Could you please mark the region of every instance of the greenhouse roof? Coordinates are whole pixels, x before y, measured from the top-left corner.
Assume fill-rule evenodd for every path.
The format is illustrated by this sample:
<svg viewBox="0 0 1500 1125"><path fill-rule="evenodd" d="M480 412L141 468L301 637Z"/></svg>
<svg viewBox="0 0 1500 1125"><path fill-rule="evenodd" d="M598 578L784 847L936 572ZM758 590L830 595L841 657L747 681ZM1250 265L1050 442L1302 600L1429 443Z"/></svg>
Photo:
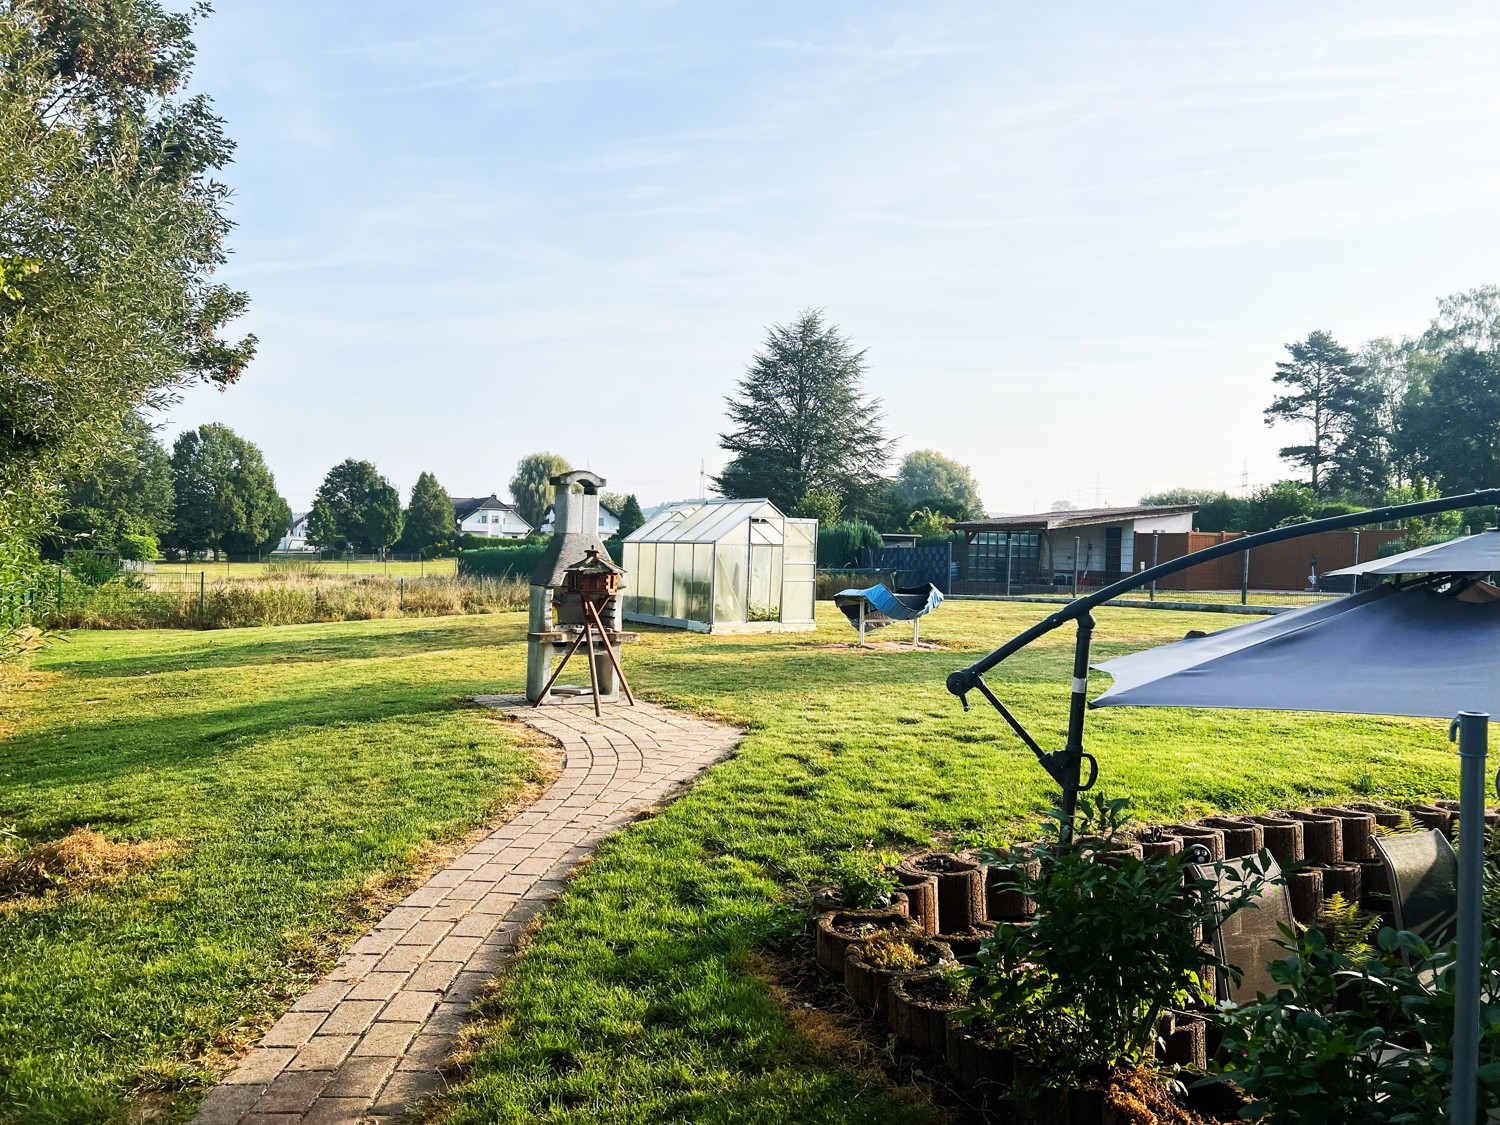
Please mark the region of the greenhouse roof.
<svg viewBox="0 0 1500 1125"><path fill-rule="evenodd" d="M626 538L627 542L646 543L715 543L740 524L759 516L769 508L769 514L779 519L782 515L767 498L752 499L718 499L679 505L658 514Z"/></svg>

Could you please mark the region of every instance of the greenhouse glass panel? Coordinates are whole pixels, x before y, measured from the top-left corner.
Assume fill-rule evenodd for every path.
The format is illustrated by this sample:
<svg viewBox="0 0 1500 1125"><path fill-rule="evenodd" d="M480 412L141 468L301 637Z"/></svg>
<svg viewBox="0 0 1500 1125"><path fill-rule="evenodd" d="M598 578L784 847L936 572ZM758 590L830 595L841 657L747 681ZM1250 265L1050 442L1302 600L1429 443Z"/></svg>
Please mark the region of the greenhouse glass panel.
<svg viewBox="0 0 1500 1125"><path fill-rule="evenodd" d="M694 544L692 548L694 579L687 617L692 620L706 624L712 624L711 603L714 548L712 544Z"/></svg>
<svg viewBox="0 0 1500 1125"><path fill-rule="evenodd" d="M622 545L621 565L626 572L626 586L622 606L623 612L638 612L636 591L640 582L639 560L640 544L627 542Z"/></svg>
<svg viewBox="0 0 1500 1125"><path fill-rule="evenodd" d="M782 620L790 622L814 621L816 584L816 542L817 524L815 520L787 519L784 524L784 548L782 560L783 584Z"/></svg>
<svg viewBox="0 0 1500 1125"><path fill-rule="evenodd" d="M655 616L654 601L654 579L657 545L649 543L640 543L639 548L639 570L634 576L635 612Z"/></svg>
<svg viewBox="0 0 1500 1125"><path fill-rule="evenodd" d="M690 591L693 579L693 544L680 543L675 545L674 559L672 606L670 616L677 619L686 620L690 617L689 609Z"/></svg>
<svg viewBox="0 0 1500 1125"><path fill-rule="evenodd" d="M751 621L772 621L780 619L780 579L776 548L762 543L753 543L750 548L750 567L748 616Z"/></svg>
<svg viewBox="0 0 1500 1125"><path fill-rule="evenodd" d="M654 580L654 615L664 617L671 617L674 544L662 543L657 546Z"/></svg>

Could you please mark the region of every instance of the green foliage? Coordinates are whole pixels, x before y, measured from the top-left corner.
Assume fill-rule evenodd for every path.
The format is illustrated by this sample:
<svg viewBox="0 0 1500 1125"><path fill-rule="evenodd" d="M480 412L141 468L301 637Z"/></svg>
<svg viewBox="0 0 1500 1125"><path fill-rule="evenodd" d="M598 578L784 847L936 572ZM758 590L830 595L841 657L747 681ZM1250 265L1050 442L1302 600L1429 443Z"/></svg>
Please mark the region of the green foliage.
<svg viewBox="0 0 1500 1125"><path fill-rule="evenodd" d="M369 461L348 459L330 469L318 491L308 523L308 542L325 549L348 550L367 554L380 552L397 541L402 532L404 518L398 492Z"/></svg>
<svg viewBox="0 0 1500 1125"><path fill-rule="evenodd" d="M894 853L866 849L848 852L836 857L830 868L830 875L839 889L842 902L849 908L864 909L887 905L897 884L894 868L900 857Z"/></svg>
<svg viewBox="0 0 1500 1125"><path fill-rule="evenodd" d="M126 415L118 440L88 474L67 482L65 499L57 521L65 542L105 549L116 547L125 535L147 535L159 539L169 533L173 525L175 494L171 465L151 426L134 412Z"/></svg>
<svg viewBox="0 0 1500 1125"><path fill-rule="evenodd" d="M1362 1125L1367 1122L1420 1125L1441 1119L1450 1095L1455 975L1451 949L1435 953L1413 934L1384 929L1378 936L1378 948L1349 954L1331 946L1315 928L1299 935L1284 931L1289 956L1269 966L1278 992L1220 1013L1227 1059L1221 1072L1252 1097L1245 1115L1272 1125ZM1500 1011L1486 1005L1481 1029L1480 1110L1500 1106ZM1500 946L1487 940L1482 955L1482 980L1500 969Z"/></svg>
<svg viewBox="0 0 1500 1125"><path fill-rule="evenodd" d="M175 511L172 530L166 545L192 553L210 550L242 555L255 554L270 536L278 537L286 530L285 506L259 448L222 424L212 423L181 433L174 444L170 460L174 485Z"/></svg>
<svg viewBox="0 0 1500 1125"><path fill-rule="evenodd" d="M720 444L732 457L713 484L723 496L734 498L766 497L787 513L812 489L827 489L844 498L878 483L880 472L889 459L891 442L885 432L879 400L866 399L861 392L866 360L834 326L825 325L821 311L805 310L791 325L772 325L761 350L727 404L731 431L720 436Z"/></svg>
<svg viewBox="0 0 1500 1125"><path fill-rule="evenodd" d="M1356 957L1370 953L1369 939L1380 924L1379 916L1362 910L1358 902L1348 902L1341 893L1335 892L1324 901L1323 916L1330 931L1329 938L1331 944L1336 951L1347 956Z"/></svg>
<svg viewBox="0 0 1500 1125"><path fill-rule="evenodd" d="M552 477L571 471L571 465L559 455L542 452L527 455L520 460L509 484L510 495L519 514L536 530L542 526L547 508L554 503L555 487L549 482Z"/></svg>
<svg viewBox="0 0 1500 1125"><path fill-rule="evenodd" d="M157 559L160 553L159 543L153 535L138 535L126 534L118 538L116 548L119 558L134 561L148 561Z"/></svg>
<svg viewBox="0 0 1500 1125"><path fill-rule="evenodd" d="M88 587L99 587L113 580L120 575L119 556L109 553L87 550L76 550L66 553L64 560L64 566L68 573L79 582Z"/></svg>
<svg viewBox="0 0 1500 1125"><path fill-rule="evenodd" d="M429 557L454 539L456 532L455 513L452 502L433 474L423 471L413 487L405 518L400 544L401 549L418 553Z"/></svg>
<svg viewBox="0 0 1500 1125"><path fill-rule="evenodd" d="M1197 504L1199 509L1194 516L1194 529L1206 532L1233 530L1248 530L1250 515L1247 501L1231 496L1223 490L1177 488L1142 496L1139 502L1144 505Z"/></svg>
<svg viewBox="0 0 1500 1125"><path fill-rule="evenodd" d="M0 13L0 193L6 219L0 225L0 536L0 583L15 591L20 567L30 567L66 481L86 478L115 445L131 410L164 405L182 386L233 383L254 352L253 336L231 343L220 332L245 309L246 296L213 282L212 273L226 261L226 186L215 177L233 150L206 98L184 92L194 56L190 35L197 15L169 13L155 0L60 0L44 4L6 4Z"/></svg>
<svg viewBox="0 0 1500 1125"><path fill-rule="evenodd" d="M880 533L869 524L859 521L820 525L817 549L817 567L824 568L859 567L859 551L865 548L879 548L883 543Z"/></svg>
<svg viewBox="0 0 1500 1125"><path fill-rule="evenodd" d="M829 525L839 523L842 513L842 502L838 493L830 489L816 488L810 490L802 496L788 514L800 518L810 518L819 520L821 525Z"/></svg>
<svg viewBox="0 0 1500 1125"><path fill-rule="evenodd" d="M919 507L933 507L959 519L970 518L984 511L977 484L969 467L934 450L918 450L905 454L895 476L894 485L909 509Z"/></svg>
<svg viewBox="0 0 1500 1125"><path fill-rule="evenodd" d="M626 496L620 507L616 512L620 521L618 537L622 539L627 537L644 524L645 520L642 509L636 497L633 493Z"/></svg>
<svg viewBox="0 0 1500 1125"><path fill-rule="evenodd" d="M1055 811L1049 819L1045 841L1030 856L1040 864L1040 875L1019 882L1038 907L1035 919L1028 927L1003 923L978 953L973 1004L962 1017L1012 1032L1018 1056L1043 1072L1042 1084L1065 1084L1082 1072L1140 1066L1150 1062L1160 1016L1193 1000L1212 1002L1203 980L1199 928L1224 920L1251 902L1267 883L1262 870L1241 881L1189 878L1187 854L1147 859L1110 851L1119 838L1126 801L1082 796L1078 821L1070 826Z"/></svg>
<svg viewBox="0 0 1500 1125"><path fill-rule="evenodd" d="M1411 450L1419 472L1440 482L1444 493L1455 494L1500 485L1500 352L1482 352L1467 348L1445 355L1433 369L1425 387L1419 388L1409 397L1402 414L1405 446Z"/></svg>
<svg viewBox="0 0 1500 1125"><path fill-rule="evenodd" d="M1306 521L1311 518L1316 496L1309 487L1297 481L1281 481L1257 489L1247 501L1244 531L1255 532Z"/></svg>
<svg viewBox="0 0 1500 1125"><path fill-rule="evenodd" d="M540 561L546 549L547 539L539 542L520 542L503 546L487 546L476 549L462 551L458 557L458 574L465 577L510 577L527 578Z"/></svg>
<svg viewBox="0 0 1500 1125"><path fill-rule="evenodd" d="M942 540L948 535L954 521L940 511L936 511L929 507L924 507L912 512L907 521L908 529L923 539Z"/></svg>

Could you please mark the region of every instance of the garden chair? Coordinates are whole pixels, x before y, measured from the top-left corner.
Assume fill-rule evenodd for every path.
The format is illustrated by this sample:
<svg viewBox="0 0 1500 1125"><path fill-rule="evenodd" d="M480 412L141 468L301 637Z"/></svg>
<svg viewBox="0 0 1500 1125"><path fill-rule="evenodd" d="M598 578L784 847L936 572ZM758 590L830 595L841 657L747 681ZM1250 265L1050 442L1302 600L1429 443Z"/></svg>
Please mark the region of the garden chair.
<svg viewBox="0 0 1500 1125"><path fill-rule="evenodd" d="M1374 844L1387 871L1396 928L1416 933L1430 946L1437 948L1455 941L1457 922L1457 857L1450 843L1441 831L1433 830L1374 837Z"/></svg>
<svg viewBox="0 0 1500 1125"><path fill-rule="evenodd" d="M1287 955L1277 943L1284 939L1283 927L1295 928L1290 899L1279 865L1268 854L1262 853L1257 857L1242 857L1211 863L1187 865L1193 878L1216 881L1221 891L1236 888L1263 870L1264 883L1251 902L1215 927L1211 938L1215 957L1220 967L1217 976L1218 999L1238 1002L1253 999L1259 994L1274 995L1280 986L1271 978L1269 964ZM1233 981L1229 966L1237 967L1242 974L1237 984Z"/></svg>

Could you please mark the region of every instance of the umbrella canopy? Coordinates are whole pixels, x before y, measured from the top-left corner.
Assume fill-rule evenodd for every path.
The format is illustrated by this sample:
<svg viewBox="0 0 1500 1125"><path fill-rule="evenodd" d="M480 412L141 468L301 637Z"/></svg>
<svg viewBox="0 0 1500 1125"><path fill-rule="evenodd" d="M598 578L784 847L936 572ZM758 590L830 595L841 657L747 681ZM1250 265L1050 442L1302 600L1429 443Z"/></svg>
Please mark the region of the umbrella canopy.
<svg viewBox="0 0 1500 1125"><path fill-rule="evenodd" d="M1091 705L1171 706L1287 710L1450 718L1461 711L1484 711L1500 717L1500 599L1459 598L1424 587L1402 589L1386 584L1371 590L1094 665L1114 677L1114 685Z"/></svg>
<svg viewBox="0 0 1500 1125"><path fill-rule="evenodd" d="M1500 530L1491 530L1329 572L1324 576L1361 575L1452 574L1488 574L1500 571Z"/></svg>

